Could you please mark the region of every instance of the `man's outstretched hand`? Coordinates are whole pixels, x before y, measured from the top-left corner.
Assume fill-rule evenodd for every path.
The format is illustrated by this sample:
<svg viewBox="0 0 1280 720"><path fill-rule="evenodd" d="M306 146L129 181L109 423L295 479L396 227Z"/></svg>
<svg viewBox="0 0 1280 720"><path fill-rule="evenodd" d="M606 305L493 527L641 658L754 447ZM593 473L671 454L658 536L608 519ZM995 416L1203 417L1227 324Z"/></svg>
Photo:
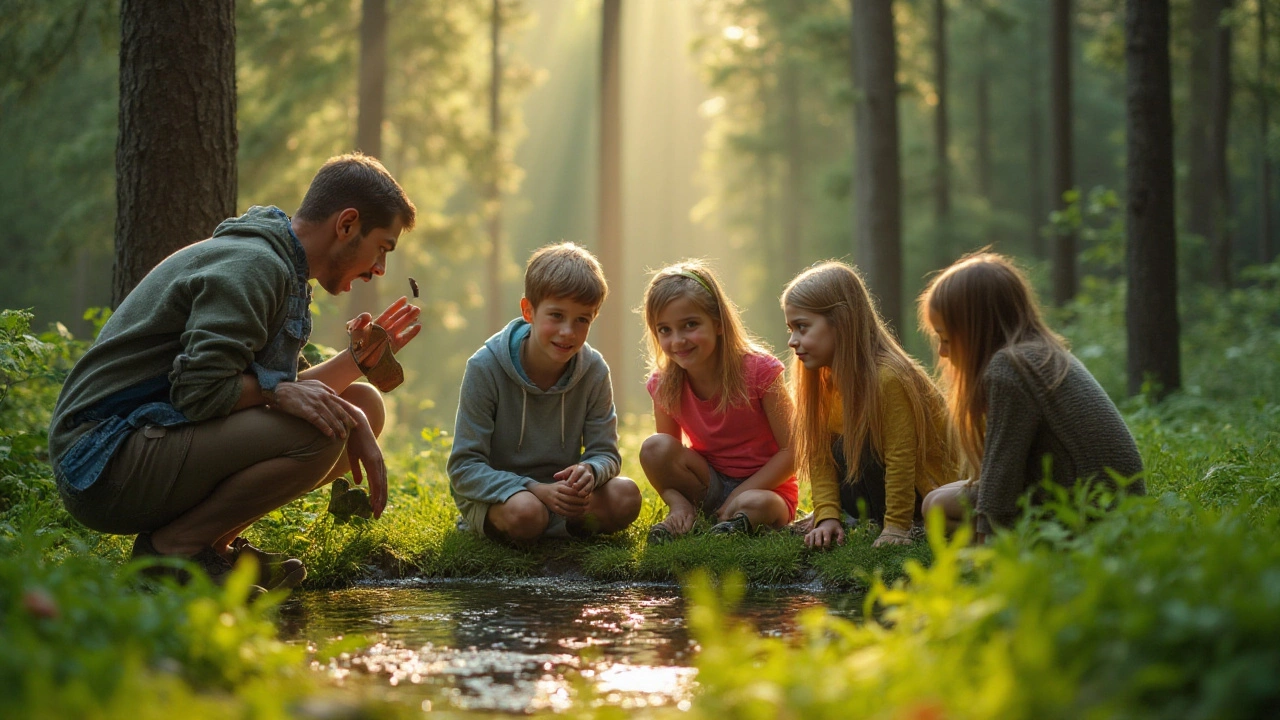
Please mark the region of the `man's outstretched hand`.
<svg viewBox="0 0 1280 720"><path fill-rule="evenodd" d="M362 330L370 324L376 324L386 330L393 352L397 353L421 332L422 326L419 320L421 308L410 304L404 296L394 302L375 319L368 313L362 313L347 323L347 329L349 334ZM379 352L377 357L372 357L371 361L375 364L380 357Z"/></svg>

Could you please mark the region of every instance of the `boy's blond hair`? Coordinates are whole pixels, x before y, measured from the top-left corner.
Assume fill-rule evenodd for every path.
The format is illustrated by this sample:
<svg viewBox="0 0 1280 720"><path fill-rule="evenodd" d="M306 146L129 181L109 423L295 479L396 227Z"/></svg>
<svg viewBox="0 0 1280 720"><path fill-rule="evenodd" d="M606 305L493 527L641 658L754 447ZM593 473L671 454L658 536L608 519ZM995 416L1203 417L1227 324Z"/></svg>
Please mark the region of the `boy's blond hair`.
<svg viewBox="0 0 1280 720"><path fill-rule="evenodd" d="M608 295L608 286L600 263L590 251L574 243L566 242L541 247L532 254L526 267L524 296L535 308L546 298L566 298L594 308L598 311Z"/></svg>

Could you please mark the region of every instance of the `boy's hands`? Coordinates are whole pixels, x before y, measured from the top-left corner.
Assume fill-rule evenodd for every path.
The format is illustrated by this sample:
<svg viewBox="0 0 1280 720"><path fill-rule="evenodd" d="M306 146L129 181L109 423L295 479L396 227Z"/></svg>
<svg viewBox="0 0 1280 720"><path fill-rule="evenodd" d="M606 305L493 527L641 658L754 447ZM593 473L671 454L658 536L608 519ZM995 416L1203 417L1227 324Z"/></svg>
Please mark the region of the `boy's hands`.
<svg viewBox="0 0 1280 720"><path fill-rule="evenodd" d="M810 531L805 536L805 546L814 549L824 549L837 545L842 545L845 540L845 533L842 523L837 519L828 518L820 522Z"/></svg>
<svg viewBox="0 0 1280 720"><path fill-rule="evenodd" d="M568 518L578 518L585 514L594 486L594 473L589 465L579 463L568 467L552 476L558 482L550 483L536 483L528 489L552 512Z"/></svg>
<svg viewBox="0 0 1280 720"><path fill-rule="evenodd" d="M557 473L552 477L566 484L575 492L584 497L588 497L594 488L595 480L591 466L584 463L577 463Z"/></svg>
<svg viewBox="0 0 1280 720"><path fill-rule="evenodd" d="M579 494L563 481L551 483L543 483L535 482L528 489L552 512L568 518L577 518L582 516L585 512L589 502L589 494L584 496Z"/></svg>

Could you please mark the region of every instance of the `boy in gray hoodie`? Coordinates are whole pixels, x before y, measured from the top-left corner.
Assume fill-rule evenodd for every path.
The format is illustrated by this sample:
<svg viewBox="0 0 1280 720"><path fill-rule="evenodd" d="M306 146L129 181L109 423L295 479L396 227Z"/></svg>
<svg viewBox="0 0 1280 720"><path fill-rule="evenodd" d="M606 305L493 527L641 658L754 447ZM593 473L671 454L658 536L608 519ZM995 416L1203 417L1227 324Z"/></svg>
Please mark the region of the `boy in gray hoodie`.
<svg viewBox="0 0 1280 720"><path fill-rule="evenodd" d="M570 242L541 248L532 255L527 265L521 315L492 337L468 361L460 391L453 448L447 466L452 495L462 516L460 528L491 538L525 542L544 536L561 537L613 532L626 527L638 517L641 499L638 487L630 478L618 477L620 459L609 369L601 355L586 343L587 334L609 290L600 265L589 251Z"/></svg>

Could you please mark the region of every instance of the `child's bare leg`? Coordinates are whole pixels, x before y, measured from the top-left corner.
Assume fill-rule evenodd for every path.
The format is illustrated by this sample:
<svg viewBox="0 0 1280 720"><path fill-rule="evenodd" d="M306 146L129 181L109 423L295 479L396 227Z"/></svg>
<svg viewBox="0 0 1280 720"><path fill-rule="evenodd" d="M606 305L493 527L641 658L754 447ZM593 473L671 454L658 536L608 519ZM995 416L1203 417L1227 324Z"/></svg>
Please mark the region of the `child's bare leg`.
<svg viewBox="0 0 1280 720"><path fill-rule="evenodd" d="M632 479L624 477L616 477L592 492L584 516L581 520L573 519L567 520L571 525L580 524L592 532L611 533L627 528L638 517L641 505L641 496L639 488Z"/></svg>
<svg viewBox="0 0 1280 720"><path fill-rule="evenodd" d="M930 492L924 499L922 505L923 514L927 517L933 508L938 508L944 515L946 531L949 534L955 531L966 516L969 510L966 490L969 481L957 481L942 486Z"/></svg>
<svg viewBox="0 0 1280 720"><path fill-rule="evenodd" d="M775 528L780 528L787 522L790 514L784 500L776 493L770 490L752 489L743 491L733 498L726 502L720 516L726 519L734 517L737 513L744 512L754 528L764 525Z"/></svg>
<svg viewBox="0 0 1280 720"><path fill-rule="evenodd" d="M685 533L691 529L696 518L696 506L700 504L707 491L710 480L710 469L705 460L695 452L683 446L679 438L660 433L649 436L642 445L640 459L642 467L651 484L669 507L669 513L663 523L675 536Z"/></svg>
<svg viewBox="0 0 1280 720"><path fill-rule="evenodd" d="M491 505L486 516L486 531L496 533L518 542L525 542L537 539L545 532L550 520L549 509L530 491L520 491L513 495L505 502Z"/></svg>

